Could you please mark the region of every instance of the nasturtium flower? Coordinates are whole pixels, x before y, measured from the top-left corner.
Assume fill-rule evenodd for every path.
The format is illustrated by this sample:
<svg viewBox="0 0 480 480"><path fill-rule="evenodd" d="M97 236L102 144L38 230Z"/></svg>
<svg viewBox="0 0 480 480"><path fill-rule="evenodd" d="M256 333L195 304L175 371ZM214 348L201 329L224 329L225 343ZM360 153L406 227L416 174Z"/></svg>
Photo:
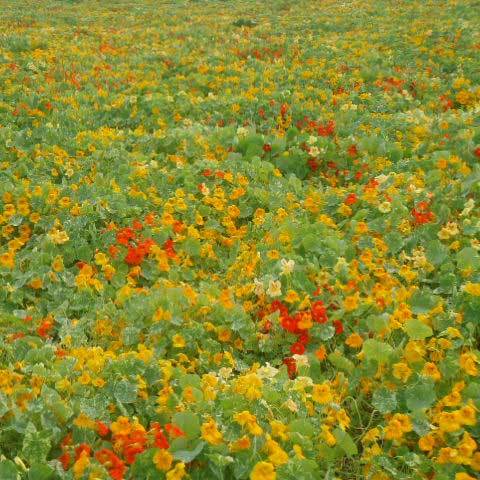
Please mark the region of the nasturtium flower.
<svg viewBox="0 0 480 480"><path fill-rule="evenodd" d="M259 461L254 467L250 474L250 480L275 480L277 478L274 465L272 463L264 461Z"/></svg>
<svg viewBox="0 0 480 480"><path fill-rule="evenodd" d="M164 449L160 449L154 454L153 458L153 462L155 465L157 469L165 471L169 470L171 468L173 461L173 457L169 451Z"/></svg>
<svg viewBox="0 0 480 480"><path fill-rule="evenodd" d="M217 425L214 419L210 419L202 425L201 430L201 435L204 440L209 443L213 445L220 445L223 441L223 435L218 429Z"/></svg>
<svg viewBox="0 0 480 480"><path fill-rule="evenodd" d="M330 403L333 399L333 397L330 386L327 382L322 384L318 384L313 386L312 393L312 399L316 402L322 404Z"/></svg>

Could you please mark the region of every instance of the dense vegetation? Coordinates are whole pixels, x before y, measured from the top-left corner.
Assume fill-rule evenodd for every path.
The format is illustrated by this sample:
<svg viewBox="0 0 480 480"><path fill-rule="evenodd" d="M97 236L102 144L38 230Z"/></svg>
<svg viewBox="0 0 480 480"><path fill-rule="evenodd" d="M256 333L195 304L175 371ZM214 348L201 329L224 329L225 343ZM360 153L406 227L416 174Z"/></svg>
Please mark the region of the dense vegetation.
<svg viewBox="0 0 480 480"><path fill-rule="evenodd" d="M480 34L480 2L468 0L177 1L47 1L4 0L0 14L0 480L109 479L238 479L267 480L354 479L465 480L478 478L480 466L478 410L480 403L478 325L480 318Z"/></svg>

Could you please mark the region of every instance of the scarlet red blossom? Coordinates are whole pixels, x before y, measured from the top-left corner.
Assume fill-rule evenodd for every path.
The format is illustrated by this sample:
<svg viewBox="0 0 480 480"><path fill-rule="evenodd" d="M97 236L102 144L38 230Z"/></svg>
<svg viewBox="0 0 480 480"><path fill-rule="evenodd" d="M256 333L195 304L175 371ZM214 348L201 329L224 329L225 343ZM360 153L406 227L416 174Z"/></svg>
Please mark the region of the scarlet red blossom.
<svg viewBox="0 0 480 480"><path fill-rule="evenodd" d="M344 203L349 206L355 204L357 201L358 200L356 194L354 193L352 193L348 195L345 200Z"/></svg>
<svg viewBox="0 0 480 480"><path fill-rule="evenodd" d="M47 337L49 332L53 326L53 322L49 320L44 320L40 326L37 330L38 335L43 338L45 338Z"/></svg>
<svg viewBox="0 0 480 480"><path fill-rule="evenodd" d="M75 460L78 460L82 454L83 453L85 452L87 456L91 456L91 452L92 450L90 446L90 445L83 443L81 444L75 448Z"/></svg>
<svg viewBox="0 0 480 480"><path fill-rule="evenodd" d="M110 431L108 426L102 422L101 421L97 421L96 423L97 427L97 431L100 436L104 437L108 435Z"/></svg>
<svg viewBox="0 0 480 480"><path fill-rule="evenodd" d="M328 319L327 314L326 308L321 300L318 300L313 303L311 307L311 314L314 321L318 323L326 323Z"/></svg>
<svg viewBox="0 0 480 480"><path fill-rule="evenodd" d="M134 231L130 228L126 227L117 232L116 238L117 242L118 243L125 246L128 246L130 240L131 240L135 239L136 235Z"/></svg>
<svg viewBox="0 0 480 480"><path fill-rule="evenodd" d="M333 326L334 324L336 334L338 334L339 335L343 333L344 329L343 325L341 321L342 320L337 320L333 321Z"/></svg>
<svg viewBox="0 0 480 480"><path fill-rule="evenodd" d="M163 245L163 249L166 253L168 257L173 258L177 257L176 256L176 253L174 247L174 242L172 239L168 239Z"/></svg>
<svg viewBox="0 0 480 480"><path fill-rule="evenodd" d="M348 150L347 151L349 156L353 158L356 158L354 157L358 156L358 151L357 146L353 144L354 145L349 146Z"/></svg>
<svg viewBox="0 0 480 480"><path fill-rule="evenodd" d="M294 378L296 374L297 370L296 363L295 359L291 357L286 357L283 361L283 362L287 367L287 371L290 378Z"/></svg>
<svg viewBox="0 0 480 480"><path fill-rule="evenodd" d="M291 353L294 354L302 355L305 351L306 350L305 345L300 342L295 342L290 348Z"/></svg>
<svg viewBox="0 0 480 480"><path fill-rule="evenodd" d="M116 455L109 449L104 448L96 452L95 457L99 462L107 468L112 479L117 480L122 480L126 469L125 463Z"/></svg>
<svg viewBox="0 0 480 480"><path fill-rule="evenodd" d="M69 452L64 452L58 459L62 465L63 470L66 471L69 469L71 462L71 456Z"/></svg>
<svg viewBox="0 0 480 480"><path fill-rule="evenodd" d="M411 213L414 218L417 225L420 225L432 222L435 218L434 212L429 211L429 206L428 202L423 202L418 203L417 207L413 208Z"/></svg>
<svg viewBox="0 0 480 480"><path fill-rule="evenodd" d="M170 445L168 440L163 431L163 430L160 425L156 422L154 422L151 426L154 432L154 446L161 449L168 449Z"/></svg>

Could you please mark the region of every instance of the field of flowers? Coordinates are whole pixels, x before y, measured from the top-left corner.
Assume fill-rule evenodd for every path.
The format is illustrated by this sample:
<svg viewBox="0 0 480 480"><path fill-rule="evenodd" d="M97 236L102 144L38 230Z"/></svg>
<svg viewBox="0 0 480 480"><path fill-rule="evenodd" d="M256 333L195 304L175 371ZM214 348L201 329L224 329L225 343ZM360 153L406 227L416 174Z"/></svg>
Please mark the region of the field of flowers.
<svg viewBox="0 0 480 480"><path fill-rule="evenodd" d="M241 0L237 1L3 0L0 17L0 480L158 480L302 480L321 479L470 480L480 476L480 28L479 0Z"/></svg>

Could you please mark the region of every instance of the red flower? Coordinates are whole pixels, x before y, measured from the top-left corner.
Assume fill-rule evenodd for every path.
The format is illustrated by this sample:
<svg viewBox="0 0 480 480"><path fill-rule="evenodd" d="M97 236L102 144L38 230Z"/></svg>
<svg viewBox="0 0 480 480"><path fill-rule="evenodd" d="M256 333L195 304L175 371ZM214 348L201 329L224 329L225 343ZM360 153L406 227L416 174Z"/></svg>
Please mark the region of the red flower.
<svg viewBox="0 0 480 480"><path fill-rule="evenodd" d="M356 145L354 144L350 146L347 151L349 156L352 158L355 158L357 155L358 157L358 150Z"/></svg>
<svg viewBox="0 0 480 480"><path fill-rule="evenodd" d="M141 264L144 258L145 255L144 250L138 247L128 247L128 252L124 260L128 265L133 266L137 266Z"/></svg>
<svg viewBox="0 0 480 480"><path fill-rule="evenodd" d="M478 147L474 150L474 155L479 158L480 158L480 146Z"/></svg>
<svg viewBox="0 0 480 480"><path fill-rule="evenodd" d="M288 307L283 303L279 300L275 300L271 303L270 308L270 313L273 313L278 310L280 312L280 316L283 316L288 315Z"/></svg>
<svg viewBox="0 0 480 480"><path fill-rule="evenodd" d="M76 447L75 450L75 460L78 460L80 457L84 452L89 456L91 455L91 447L87 444L83 443Z"/></svg>
<svg viewBox="0 0 480 480"><path fill-rule="evenodd" d="M184 223L180 221L175 221L173 225L173 229L175 233L180 233L185 227Z"/></svg>
<svg viewBox="0 0 480 480"><path fill-rule="evenodd" d="M343 333L344 329L342 322L340 320L336 320L334 321L333 322L333 326L334 324L336 334L340 335L341 334Z"/></svg>
<svg viewBox="0 0 480 480"><path fill-rule="evenodd" d="M108 435L110 430L108 426L102 422L101 421L97 421L96 423L97 427L97 431L100 436L104 437Z"/></svg>
<svg viewBox="0 0 480 480"><path fill-rule="evenodd" d="M307 161L307 163L312 172L313 171L314 172L318 170L319 166L318 162L315 159L311 158Z"/></svg>
<svg viewBox="0 0 480 480"><path fill-rule="evenodd" d="M272 148L270 144L264 144L263 147L263 151L267 153L270 152L271 152Z"/></svg>
<svg viewBox="0 0 480 480"><path fill-rule="evenodd" d="M43 338L45 338L47 337L49 332L53 326L53 322L49 320L44 320L40 326L37 330L38 335Z"/></svg>
<svg viewBox="0 0 480 480"><path fill-rule="evenodd" d="M172 239L168 239L163 245L163 248L169 258L174 258L176 257L176 253L174 247L174 242Z"/></svg>
<svg viewBox="0 0 480 480"><path fill-rule="evenodd" d="M348 195L345 200L344 203L349 206L354 204L358 201L357 197L355 193L352 193Z"/></svg>
<svg viewBox="0 0 480 480"><path fill-rule="evenodd" d="M286 317L282 317L281 322L282 328L291 333L295 333L297 330L297 320L294 318L290 316L284 316Z"/></svg>
<svg viewBox="0 0 480 480"><path fill-rule="evenodd" d="M328 319L327 314L326 308L321 300L319 300L314 302L311 308L311 314L314 321L318 323L326 323Z"/></svg>
<svg viewBox="0 0 480 480"><path fill-rule="evenodd" d="M104 448L96 452L95 457L99 462L107 468L111 477L115 480L122 480L126 469L124 462L116 455L109 449Z"/></svg>
<svg viewBox="0 0 480 480"><path fill-rule="evenodd" d="M143 227L142 223L138 220L134 220L132 224L133 229L139 231L143 229Z"/></svg>
<svg viewBox="0 0 480 480"><path fill-rule="evenodd" d="M154 438L154 446L161 449L168 449L170 445L168 440L166 436L164 435L163 430L157 422L153 422L155 423L152 423L152 429L153 429L155 433Z"/></svg>
<svg viewBox="0 0 480 480"><path fill-rule="evenodd" d="M116 238L117 242L118 243L125 246L128 246L130 240L131 240L135 239L136 235L134 231L130 228L126 227L117 232Z"/></svg>
<svg viewBox="0 0 480 480"><path fill-rule="evenodd" d="M290 350L292 354L296 354L301 355L306 351L305 346L304 344L300 342L296 342L291 346Z"/></svg>
<svg viewBox="0 0 480 480"><path fill-rule="evenodd" d="M290 378L294 378L296 374L297 370L296 363L295 359L291 357L286 357L283 361L283 362L287 367L287 371Z"/></svg>
<svg viewBox="0 0 480 480"><path fill-rule="evenodd" d="M71 457L70 453L66 452L64 452L58 459L62 465L64 471L67 471L69 468L71 461Z"/></svg>

